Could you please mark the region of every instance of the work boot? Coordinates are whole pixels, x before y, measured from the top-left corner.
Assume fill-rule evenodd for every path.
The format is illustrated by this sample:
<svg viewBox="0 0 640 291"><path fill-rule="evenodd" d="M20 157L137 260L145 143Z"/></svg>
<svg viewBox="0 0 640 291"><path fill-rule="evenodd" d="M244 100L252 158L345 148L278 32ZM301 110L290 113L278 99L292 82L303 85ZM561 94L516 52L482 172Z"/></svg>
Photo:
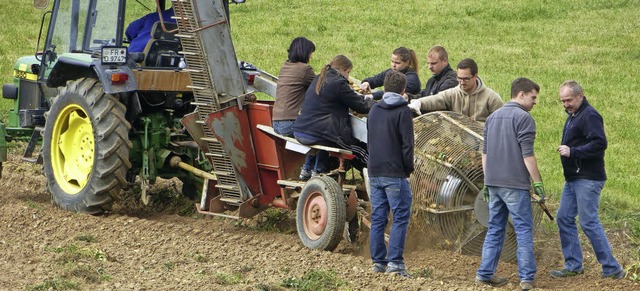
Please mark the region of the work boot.
<svg viewBox="0 0 640 291"><path fill-rule="evenodd" d="M299 178L301 180L306 181L310 179L312 175L312 172L307 170L303 168L300 173Z"/></svg>
<svg viewBox="0 0 640 291"><path fill-rule="evenodd" d="M384 273L386 270L387 266L378 263L374 263L374 265L372 267L372 271L375 273Z"/></svg>
<svg viewBox="0 0 640 291"><path fill-rule="evenodd" d="M390 274L397 275L407 278L412 278L412 275L407 272L404 264L399 264L389 263L385 272L386 274Z"/></svg>
<svg viewBox="0 0 640 291"><path fill-rule="evenodd" d="M583 269L575 271L570 271L566 269L562 269L564 270L553 270L550 272L550 276L554 278L560 278L576 276L577 275L585 273Z"/></svg>
<svg viewBox="0 0 640 291"><path fill-rule="evenodd" d="M534 288L533 282L529 282L525 281L526 282L521 282L520 284L521 290L530 290Z"/></svg>
<svg viewBox="0 0 640 291"><path fill-rule="evenodd" d="M475 281L477 284L481 284L488 285L494 287L500 287L505 285L508 281L508 279L504 277L499 277L495 276L488 280L485 280L477 278L476 277Z"/></svg>
<svg viewBox="0 0 640 291"><path fill-rule="evenodd" d="M626 272L624 269L620 269L619 271L613 274L608 276L602 275L602 278L610 278L616 280L621 279L626 277Z"/></svg>

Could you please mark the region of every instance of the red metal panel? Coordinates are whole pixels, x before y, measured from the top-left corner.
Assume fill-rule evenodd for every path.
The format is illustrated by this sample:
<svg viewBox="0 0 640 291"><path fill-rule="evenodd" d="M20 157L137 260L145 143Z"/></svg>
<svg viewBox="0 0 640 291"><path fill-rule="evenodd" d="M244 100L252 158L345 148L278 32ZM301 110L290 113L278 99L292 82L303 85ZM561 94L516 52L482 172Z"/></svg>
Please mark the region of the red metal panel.
<svg viewBox="0 0 640 291"><path fill-rule="evenodd" d="M253 146L249 121L247 114L247 110L242 110L234 106L213 113L208 116L206 122L214 133L228 155L233 166L240 175L238 182L244 181L254 196L262 193L260 184L256 157Z"/></svg>
<svg viewBox="0 0 640 291"><path fill-rule="evenodd" d="M248 104L249 110L249 119L251 126L251 131L255 147L257 159L259 164L275 167L279 167L278 157L276 153L276 144L269 136L257 128L256 125L260 124L265 125L272 126L272 104L266 103L256 103L258 102Z"/></svg>
<svg viewBox="0 0 640 291"><path fill-rule="evenodd" d="M258 157L259 169L265 168L278 169L278 179L283 180L297 178L305 159L305 155L285 149L285 141L268 135L257 128L256 125L261 124L271 126L271 124L273 102L265 101L258 102L249 104L249 117L252 127L252 131L254 138L254 145Z"/></svg>
<svg viewBox="0 0 640 291"><path fill-rule="evenodd" d="M277 185L277 180L286 180L290 178L297 177L304 160L304 155L286 150L284 147L285 142L277 138L273 138L257 128L258 124L273 126L271 121L273 102L260 101L248 104L249 117L255 150L258 162L258 166L263 193L266 197L260 197L259 202L262 206L265 203L271 203L275 197L280 196L285 202L288 198L283 188Z"/></svg>

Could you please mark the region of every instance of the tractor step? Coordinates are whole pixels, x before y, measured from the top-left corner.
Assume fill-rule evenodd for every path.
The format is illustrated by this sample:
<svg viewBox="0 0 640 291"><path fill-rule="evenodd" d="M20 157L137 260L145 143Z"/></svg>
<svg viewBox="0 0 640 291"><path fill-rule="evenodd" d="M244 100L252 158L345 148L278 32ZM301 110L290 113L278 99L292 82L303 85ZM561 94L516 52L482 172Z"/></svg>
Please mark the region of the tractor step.
<svg viewBox="0 0 640 291"><path fill-rule="evenodd" d="M21 159L22 161L39 164L43 163L42 157L39 152L34 156L35 147L41 139L44 128L38 126L33 129L32 137L29 142Z"/></svg>

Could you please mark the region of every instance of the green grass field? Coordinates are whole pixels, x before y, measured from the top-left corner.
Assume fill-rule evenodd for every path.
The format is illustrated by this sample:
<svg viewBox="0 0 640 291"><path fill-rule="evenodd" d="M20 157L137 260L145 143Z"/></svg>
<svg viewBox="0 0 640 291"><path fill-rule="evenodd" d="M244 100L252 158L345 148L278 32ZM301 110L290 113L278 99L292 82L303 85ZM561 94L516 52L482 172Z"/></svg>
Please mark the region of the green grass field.
<svg viewBox="0 0 640 291"><path fill-rule="evenodd" d="M389 67L391 51L400 45L412 48L418 53L423 87L430 75L425 63L427 49L439 43L449 51L452 68L463 58L472 57L479 65L479 76L508 102L511 81L520 76L528 77L542 86L537 105L531 112L537 123L536 154L550 199L548 203L555 210L563 183L562 170L556 149L560 141L563 123L566 117L558 97L558 87L564 80L574 79L581 83L591 104L602 113L609 142L606 158L609 179L602 194L603 218L609 224L633 223L636 235L640 234L636 217L640 211L640 187L638 182L637 157L640 147L635 141L639 123L635 117L639 107L633 98L640 90L637 65L640 58L640 0L541 1L498 1L478 0L444 1L440 0L372 1L358 0L346 1L324 0L248 0L244 5L231 5L231 26L238 58L252 63L264 70L277 75L282 62L286 59L289 42L296 36L305 36L315 42L317 49L310 64L317 70L337 54L346 54L354 62L353 77L360 79L373 75ZM42 11L32 8L31 1L3 0L3 7L13 7L0 10L5 23L0 29L0 80L4 83L10 82L13 63L18 56L34 54ZM2 108L8 107L9 101L1 101ZM128 5L137 5L133 0Z"/></svg>

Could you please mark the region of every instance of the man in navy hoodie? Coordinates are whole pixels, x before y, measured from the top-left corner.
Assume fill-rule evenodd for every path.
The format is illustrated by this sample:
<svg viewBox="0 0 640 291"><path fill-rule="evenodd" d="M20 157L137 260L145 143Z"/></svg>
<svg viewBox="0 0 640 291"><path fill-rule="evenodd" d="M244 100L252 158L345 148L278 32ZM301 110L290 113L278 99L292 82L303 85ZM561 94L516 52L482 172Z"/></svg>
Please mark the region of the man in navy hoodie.
<svg viewBox="0 0 640 291"><path fill-rule="evenodd" d="M372 208L370 238L370 254L374 264L372 268L374 272L384 272L407 277L412 277L406 270L403 257L404 248L409 221L412 198L411 190L409 184L409 177L414 169L414 140L412 112L403 96L405 92L406 78L404 74L400 72L389 70L384 79L384 94L381 101L373 106L369 112L367 121L369 158L368 163L368 173L371 190L370 195ZM384 234L390 210L393 214L388 250L385 245Z"/></svg>
<svg viewBox="0 0 640 291"><path fill-rule="evenodd" d="M583 231L590 241L597 259L602 266L602 278L622 279L627 274L614 257L602 226L598 217L600 194L606 180L604 157L607 143L601 115L588 103L581 86L575 81L570 80L564 82L560 87L559 93L560 99L568 115L563 131L561 143L557 150L561 159L565 178L565 182L557 215L557 221L564 260L564 268L560 270L551 270L550 275L555 278L576 276L583 273L583 257L576 224L576 216L579 216L579 222Z"/></svg>

